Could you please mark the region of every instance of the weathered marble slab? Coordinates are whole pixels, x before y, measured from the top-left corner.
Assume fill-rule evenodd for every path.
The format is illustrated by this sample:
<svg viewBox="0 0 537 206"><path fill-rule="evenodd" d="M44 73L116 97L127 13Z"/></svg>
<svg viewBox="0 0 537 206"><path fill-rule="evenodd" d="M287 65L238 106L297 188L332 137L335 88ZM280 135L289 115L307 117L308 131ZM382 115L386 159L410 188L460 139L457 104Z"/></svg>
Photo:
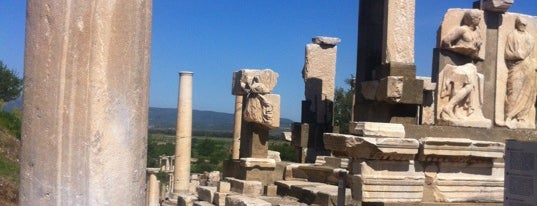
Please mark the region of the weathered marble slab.
<svg viewBox="0 0 537 206"><path fill-rule="evenodd" d="M504 163L474 163L470 164L462 162L441 162L436 165L427 167L426 170L427 185L429 185L432 193L436 202L502 202L504 190Z"/></svg>
<svg viewBox="0 0 537 206"><path fill-rule="evenodd" d="M276 163L275 159L267 158L240 158L241 163L240 161L241 166L248 168L256 167L265 168L274 168L276 167Z"/></svg>
<svg viewBox="0 0 537 206"><path fill-rule="evenodd" d="M420 164L415 164L413 160L399 161L365 160L355 159L351 161L351 174L354 174L351 179L351 189L354 200L365 202L421 202L423 195L423 186L425 179Z"/></svg>
<svg viewBox="0 0 537 206"><path fill-rule="evenodd" d="M325 148L332 151L335 156L342 157L356 158L373 159L402 160L413 160L415 156L418 152L419 144L418 140L401 138L388 138L362 137L351 135L331 133L325 133L323 137Z"/></svg>
<svg viewBox="0 0 537 206"><path fill-rule="evenodd" d="M405 138L405 133L404 126L401 124L390 123L368 122L350 122L349 127L349 133L361 136L374 137L378 137Z"/></svg>
<svg viewBox="0 0 537 206"><path fill-rule="evenodd" d="M420 159L426 159L432 161L446 161L442 157L450 158L448 157L453 157L457 159L456 161L463 161L463 159L469 160L473 158L479 159L481 158L494 159L503 158L505 144L497 142L483 141L479 141L468 139L458 138L427 137L420 139L420 142L423 146L423 151L420 155ZM463 158L456 158L458 157L465 157Z"/></svg>

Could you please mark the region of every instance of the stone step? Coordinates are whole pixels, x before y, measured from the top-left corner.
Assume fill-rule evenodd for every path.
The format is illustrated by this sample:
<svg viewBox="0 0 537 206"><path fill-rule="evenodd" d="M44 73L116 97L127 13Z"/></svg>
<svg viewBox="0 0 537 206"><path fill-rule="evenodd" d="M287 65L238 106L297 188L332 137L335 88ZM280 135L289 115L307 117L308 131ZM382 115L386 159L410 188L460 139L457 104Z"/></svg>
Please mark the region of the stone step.
<svg viewBox="0 0 537 206"><path fill-rule="evenodd" d="M210 202L202 201L195 201L193 204L193 206L214 206L214 204L208 203Z"/></svg>
<svg viewBox="0 0 537 206"><path fill-rule="evenodd" d="M226 201L225 206L272 206L272 204L271 203L261 199L253 197L242 195L230 195L226 196Z"/></svg>
<svg viewBox="0 0 537 206"><path fill-rule="evenodd" d="M278 195L283 196L289 196L298 199L299 202L307 204L314 204L326 206L335 206L337 202L338 190L337 186L321 183L314 182L300 181L278 181L275 183L278 187ZM348 188L346 188L345 197L345 205L357 205L359 204L352 199L351 190Z"/></svg>
<svg viewBox="0 0 537 206"><path fill-rule="evenodd" d="M231 189L231 191L237 193L246 195L251 196L259 196L263 194L263 186L261 182L257 181L250 181L242 180L234 178L226 177L226 181L230 183Z"/></svg>

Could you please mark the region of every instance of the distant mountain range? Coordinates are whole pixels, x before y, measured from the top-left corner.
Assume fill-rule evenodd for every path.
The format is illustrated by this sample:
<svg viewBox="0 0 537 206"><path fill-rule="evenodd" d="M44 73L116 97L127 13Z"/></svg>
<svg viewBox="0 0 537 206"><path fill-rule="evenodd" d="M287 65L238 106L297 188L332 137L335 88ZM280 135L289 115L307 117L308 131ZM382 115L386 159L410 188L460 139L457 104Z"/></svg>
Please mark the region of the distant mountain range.
<svg viewBox="0 0 537 206"><path fill-rule="evenodd" d="M234 123L234 114L210 111L193 110L193 120L192 124L193 130L216 131L232 131ZM149 107L149 128L171 128L175 129L176 125L177 115L177 109L173 108L161 108ZM292 120L285 118L280 118L280 130L288 130L293 122Z"/></svg>
<svg viewBox="0 0 537 206"><path fill-rule="evenodd" d="M223 131L228 132L233 131L234 119L234 114L210 111L193 110L193 130L202 131ZM175 129L177 118L177 109L173 108L163 108L149 107L149 129ZM22 109L22 97L5 104L4 111L11 111L15 108ZM290 127L293 122L292 120L285 118L280 118L280 131L285 130L290 130Z"/></svg>

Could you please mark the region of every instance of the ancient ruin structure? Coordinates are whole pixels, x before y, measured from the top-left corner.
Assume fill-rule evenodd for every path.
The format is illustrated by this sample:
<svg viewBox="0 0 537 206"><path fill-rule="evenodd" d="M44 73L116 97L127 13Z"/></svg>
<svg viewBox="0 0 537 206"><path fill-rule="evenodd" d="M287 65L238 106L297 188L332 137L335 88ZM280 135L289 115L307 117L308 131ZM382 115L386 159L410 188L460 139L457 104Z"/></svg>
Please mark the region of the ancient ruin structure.
<svg viewBox="0 0 537 206"><path fill-rule="evenodd" d="M481 18L483 14L481 10L474 9L474 10L459 11L457 15L453 14L453 10L445 15L461 16L462 11L462 20L458 23L445 21L441 28L442 32L440 38L441 39L440 46L443 49L440 55L442 60L439 66L441 69L438 74L437 107L437 123L441 124L445 122L450 125L458 126L481 127L488 128L492 126L491 120L484 117L482 110L484 91L484 78L483 74L477 72L476 62L484 60L484 53L481 49L483 42L481 34L483 30L479 26L484 20Z"/></svg>
<svg viewBox="0 0 537 206"><path fill-rule="evenodd" d="M243 98L242 111L242 124L240 139L240 145L239 160L233 160L226 162L224 170L224 177L232 177L244 180L252 180L261 181L265 186L273 182L272 173L276 167L275 160L268 157L268 139L269 131L279 127L280 115L280 96L275 94L271 94L273 89L277 83L278 74L269 69L260 70L244 69L233 73L232 94Z"/></svg>
<svg viewBox="0 0 537 206"><path fill-rule="evenodd" d="M333 108L335 87L335 75L336 67L337 45L341 42L340 38L319 36L312 38L312 43L306 45L305 63L302 71L302 75L305 83L305 99L302 103L302 112L301 123L295 123L293 126L293 137L295 145L298 149L299 159L303 162L314 162L316 155L327 155L330 153L324 147L322 139L322 134L326 132L334 132ZM303 137L303 141L299 141Z"/></svg>
<svg viewBox="0 0 537 206"><path fill-rule="evenodd" d="M358 55L356 79L356 93L354 111L354 121L368 121L417 124L418 120L418 107L423 101L424 80L416 78L416 68L414 62L414 28L415 0L382 0L378 1L366 0L360 0L359 16Z"/></svg>
<svg viewBox="0 0 537 206"><path fill-rule="evenodd" d="M358 58L354 116L349 128L350 134L338 134L333 124L332 110L336 54L339 38L316 37L306 47L306 59L303 74L306 85L302 122L294 125L291 142L300 149L301 163L281 162L278 153L268 150L268 132L280 126L280 96L272 93L279 75L271 70L239 70L233 74L232 94L236 96L236 116L233 156L224 165L223 180L218 172L190 174L192 126L192 72L180 72L176 152L174 156L161 156L159 168L146 168L146 154L151 1L128 2L124 1L62 2L43 0L28 2L21 168L20 205L157 205L165 198L164 205L430 205L458 203L466 205L535 205L535 162L534 145L512 140L533 140L537 135L535 127L537 17L507 12L513 0L488 0L476 2L473 8L448 10L439 28L431 78L416 77L414 61L414 20L415 2L411 0L360 0ZM170 184L159 187L157 172L169 173Z"/></svg>
<svg viewBox="0 0 537 206"><path fill-rule="evenodd" d="M106 0L86 1L67 1L42 0L27 2L24 86L24 106L23 116L19 205L138 205L146 202L146 162L148 97L152 4L150 0L132 2L124 0L110 2Z"/></svg>

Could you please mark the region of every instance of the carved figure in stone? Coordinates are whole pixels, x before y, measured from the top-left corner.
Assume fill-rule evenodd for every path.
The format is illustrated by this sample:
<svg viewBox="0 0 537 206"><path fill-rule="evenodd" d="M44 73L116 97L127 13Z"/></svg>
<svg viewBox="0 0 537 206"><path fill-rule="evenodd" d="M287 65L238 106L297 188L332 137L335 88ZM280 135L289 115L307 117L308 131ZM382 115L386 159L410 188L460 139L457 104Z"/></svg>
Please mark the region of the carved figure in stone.
<svg viewBox="0 0 537 206"><path fill-rule="evenodd" d="M463 19L461 23L461 26L454 29L445 37L442 40L442 48L450 50L454 52L462 55L471 57L474 59L481 59L478 55L480 48L482 44L482 40L481 36L479 32L479 24L481 20L481 14L478 10L474 9L465 12Z"/></svg>
<svg viewBox="0 0 537 206"><path fill-rule="evenodd" d="M264 84L259 82L259 76L254 76L252 81L246 84L244 89L248 92L246 105L246 109L244 112L244 116L246 121L256 122L261 123L268 123L272 121L272 114L273 106L269 100L265 98L264 94L265 95L270 93L270 91Z"/></svg>
<svg viewBox="0 0 537 206"><path fill-rule="evenodd" d="M484 81L483 75L477 72L477 69L473 62L469 62L462 65L453 65L447 64L439 74L439 97L447 103L440 105L439 112L439 117L443 120L459 126L491 127L491 121L483 116L482 110ZM469 57L474 61L482 60L478 55L482 42L481 36L478 31L478 26L481 19L481 13L477 10L470 10L465 13L460 27L453 29L442 41L442 47L465 57Z"/></svg>
<svg viewBox="0 0 537 206"><path fill-rule="evenodd" d="M475 65L471 63L460 66L446 65L439 75L439 83L441 84L439 88L440 98L447 98L449 99L448 103L441 108L441 118L447 121L454 122L463 121L469 118L480 119L484 119L481 109L481 106L483 102L483 75L478 73Z"/></svg>
<svg viewBox="0 0 537 206"><path fill-rule="evenodd" d="M505 105L505 116L506 126L510 128L535 128L535 121L529 114L535 110L535 105L537 89L536 74L537 65L535 60L531 57L533 52L535 43L533 38L530 33L526 31L527 20L517 17L515 24L516 29L509 34L507 38L504 55L506 64L508 68L507 93Z"/></svg>

